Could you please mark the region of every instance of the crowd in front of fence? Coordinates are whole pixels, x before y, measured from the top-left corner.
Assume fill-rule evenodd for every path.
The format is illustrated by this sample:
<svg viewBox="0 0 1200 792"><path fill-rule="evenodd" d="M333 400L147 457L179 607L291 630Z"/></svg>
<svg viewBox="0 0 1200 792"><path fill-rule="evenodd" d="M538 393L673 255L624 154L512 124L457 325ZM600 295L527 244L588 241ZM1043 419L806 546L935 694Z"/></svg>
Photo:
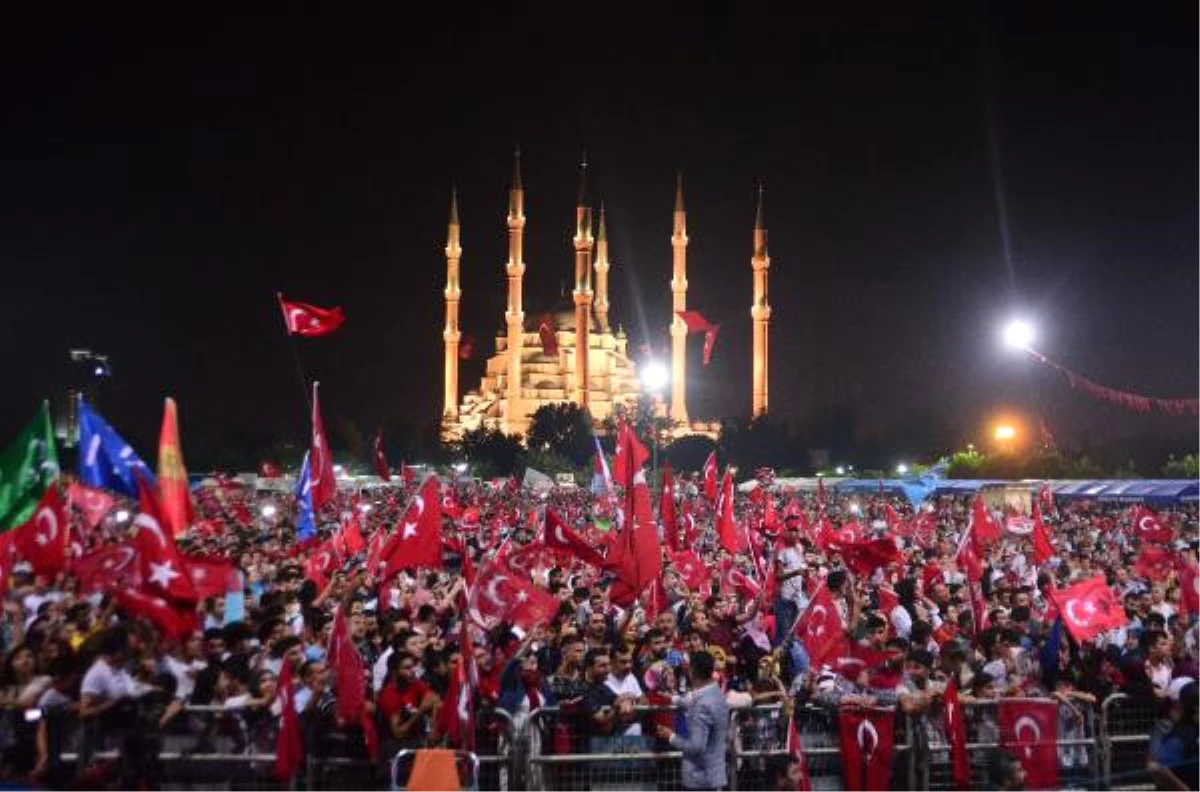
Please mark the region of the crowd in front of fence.
<svg viewBox="0 0 1200 792"><path fill-rule="evenodd" d="M670 482L653 509L643 482L597 494L582 490L540 492L468 481L404 481L335 496L315 517L315 534L297 538L293 496L222 481L196 494L197 522L166 551L153 492L136 503L116 498L97 516L78 483L62 514L74 546L60 570L16 541L6 554L4 611L0 626L0 778L57 786L81 783L140 788L199 783L254 787L303 783L310 789L401 786L420 750L455 750L464 781L487 789L681 788L919 788L1132 785L1174 774L1195 787L1197 670L1196 508L1161 511L1093 503L1057 503L1034 493L1031 513L1016 514L972 500L945 496L914 509L901 499L784 491L764 474L758 488L743 494L700 475ZM696 705L701 695L720 702L721 723ZM170 593L185 577L196 600Z"/></svg>

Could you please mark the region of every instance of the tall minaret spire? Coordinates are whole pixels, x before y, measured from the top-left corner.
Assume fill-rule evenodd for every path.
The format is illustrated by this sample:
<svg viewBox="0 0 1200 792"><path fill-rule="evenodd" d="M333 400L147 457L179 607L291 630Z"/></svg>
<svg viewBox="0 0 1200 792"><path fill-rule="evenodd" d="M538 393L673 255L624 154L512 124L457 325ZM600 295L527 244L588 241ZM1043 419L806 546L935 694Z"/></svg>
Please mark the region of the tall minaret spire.
<svg viewBox="0 0 1200 792"><path fill-rule="evenodd" d="M460 279L460 261L461 257L460 230L456 189L452 189L450 213L445 251L447 262L447 271L445 291L446 317L443 335L445 348L444 367L444 406L443 415L445 419L457 420L459 412L458 399L459 348L461 336L459 325Z"/></svg>
<svg viewBox="0 0 1200 792"><path fill-rule="evenodd" d="M752 416L758 417L768 412L769 333L771 310L768 300L768 273L770 262L767 247L767 233L764 221L764 189L760 180L757 189L757 202L753 240L753 255L751 260L753 275L753 301L751 311L753 326L752 405Z"/></svg>
<svg viewBox="0 0 1200 792"><path fill-rule="evenodd" d="M606 218L603 200L601 200L598 227L596 239L596 260L594 265L596 280L596 291L594 305L595 316L601 332L606 333L610 331L608 316L609 309L608 290L608 276L610 268L606 230Z"/></svg>
<svg viewBox="0 0 1200 792"><path fill-rule="evenodd" d="M591 209L587 202L587 165L586 152L582 155L580 167L580 184L576 210L576 231L574 239L575 261L575 288L573 293L575 308L575 403L587 410L589 399L589 356L591 309L593 296L591 286L592 252L593 240L591 226Z"/></svg>
<svg viewBox="0 0 1200 792"><path fill-rule="evenodd" d="M526 418L521 389L522 370L523 330L522 279L526 268L523 260L524 196L520 167L520 152L518 147L514 154L514 163L507 221L509 232L509 255L505 268L507 276L508 291L507 308L505 315L507 331L506 337L507 361L506 395L507 405L503 429L506 433L524 433L526 426Z"/></svg>
<svg viewBox="0 0 1200 792"><path fill-rule="evenodd" d="M673 273L671 283L672 297L672 321L670 327L672 342L671 387L671 402L669 416L672 421L688 424L688 417L686 403L686 353L687 325L678 313L687 309L686 249L688 242L681 172L677 176L673 232L671 239L673 254Z"/></svg>

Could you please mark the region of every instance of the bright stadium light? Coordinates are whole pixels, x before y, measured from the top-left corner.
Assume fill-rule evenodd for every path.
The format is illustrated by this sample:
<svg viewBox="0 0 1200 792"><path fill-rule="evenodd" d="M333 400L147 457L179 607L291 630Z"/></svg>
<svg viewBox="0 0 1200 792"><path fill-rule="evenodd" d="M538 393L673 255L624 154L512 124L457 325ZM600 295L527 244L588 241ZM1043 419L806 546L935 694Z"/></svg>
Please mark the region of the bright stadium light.
<svg viewBox="0 0 1200 792"><path fill-rule="evenodd" d="M1020 350L1026 350L1030 348L1035 336L1034 328L1028 321L1021 319L1014 319L1007 324L1003 331L1003 342L1010 348Z"/></svg>
<svg viewBox="0 0 1200 792"><path fill-rule="evenodd" d="M664 390L669 382L670 375L666 366L656 360L651 360L641 367L640 378L643 385L649 392L657 394Z"/></svg>

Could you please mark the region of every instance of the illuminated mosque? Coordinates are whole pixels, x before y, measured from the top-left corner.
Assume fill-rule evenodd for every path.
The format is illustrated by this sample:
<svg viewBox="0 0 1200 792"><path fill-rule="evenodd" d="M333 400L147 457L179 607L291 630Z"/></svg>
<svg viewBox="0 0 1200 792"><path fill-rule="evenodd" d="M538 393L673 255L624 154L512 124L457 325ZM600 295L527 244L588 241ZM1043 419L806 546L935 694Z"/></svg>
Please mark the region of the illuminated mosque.
<svg viewBox="0 0 1200 792"><path fill-rule="evenodd" d="M503 331L496 336L494 349L478 387L460 396L459 369L462 335L459 325L461 244L457 197L452 195L446 247L447 272L445 290L443 435L449 439L481 427L525 436L534 413L544 405L575 403L585 408L597 422L609 417L618 405L633 407L642 389L637 364L630 358L626 334L610 325L609 276L611 266L603 206L597 219L589 203L586 185L587 163L581 163L574 239L574 310L529 318L523 310L522 287L526 265L523 248L525 221L519 151L515 157L508 206L507 306ZM717 425L690 421L687 406L686 340L689 328L679 314L687 309L686 253L688 240L681 178L677 183L672 237L672 297L670 398L664 409L675 427L673 434L715 433ZM767 297L768 254L760 188L755 221L751 267L753 275L752 415L767 412L768 334L771 311Z"/></svg>

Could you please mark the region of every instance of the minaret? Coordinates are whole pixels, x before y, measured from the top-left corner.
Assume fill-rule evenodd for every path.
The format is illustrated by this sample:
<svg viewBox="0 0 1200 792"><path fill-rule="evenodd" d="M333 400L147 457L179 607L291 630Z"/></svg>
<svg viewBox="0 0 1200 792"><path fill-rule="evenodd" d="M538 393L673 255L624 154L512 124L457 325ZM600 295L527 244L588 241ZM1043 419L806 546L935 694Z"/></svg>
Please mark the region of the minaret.
<svg viewBox="0 0 1200 792"><path fill-rule="evenodd" d="M507 221L509 232L509 254L506 269L508 288L507 309L505 315L507 330L507 378L506 387L507 409L503 429L507 433L523 433L526 427L521 387L524 314L522 304L522 280L525 269L523 258L523 231L525 222L519 152L519 147L514 154L514 165Z"/></svg>
<svg viewBox="0 0 1200 792"><path fill-rule="evenodd" d="M766 414L768 410L768 389L769 325L771 310L768 300L768 273L770 262L767 247L767 233L764 222L763 187L761 181L758 186L756 215L753 236L753 250L752 262L754 295L751 313L753 324L752 412L752 418Z"/></svg>
<svg viewBox="0 0 1200 792"><path fill-rule="evenodd" d="M596 278L596 291L594 305L595 316L601 332L606 333L611 332L608 317L609 308L608 293L608 275L610 268L610 263L608 257L608 245L606 235L606 221L604 205L601 200L598 229L596 239L596 259L594 267Z"/></svg>
<svg viewBox="0 0 1200 792"><path fill-rule="evenodd" d="M444 292L446 304L446 317L443 335L445 347L444 372L444 395L445 401L443 415L446 419L457 420L459 412L458 391L459 347L461 336L459 325L460 279L460 262L461 256L460 233L456 190L452 190L452 197L445 253L447 261L446 287Z"/></svg>
<svg viewBox="0 0 1200 792"><path fill-rule="evenodd" d="M591 210L587 203L586 187L587 165L585 153L580 164L580 184L576 210L576 233L574 239L575 261L575 287L573 293L575 308L575 403L587 410L589 398L589 374L588 361L592 295L591 283L592 253Z"/></svg>
<svg viewBox="0 0 1200 792"><path fill-rule="evenodd" d="M671 240L673 253L673 273L671 284L673 299L672 306L673 310L670 332L672 338L671 401L669 416L672 421L687 424L688 418L686 403L686 355L687 325L677 313L686 310L687 279L686 274L686 251L688 240L686 229L686 216L682 187L682 175L678 173L675 203L673 232Z"/></svg>

